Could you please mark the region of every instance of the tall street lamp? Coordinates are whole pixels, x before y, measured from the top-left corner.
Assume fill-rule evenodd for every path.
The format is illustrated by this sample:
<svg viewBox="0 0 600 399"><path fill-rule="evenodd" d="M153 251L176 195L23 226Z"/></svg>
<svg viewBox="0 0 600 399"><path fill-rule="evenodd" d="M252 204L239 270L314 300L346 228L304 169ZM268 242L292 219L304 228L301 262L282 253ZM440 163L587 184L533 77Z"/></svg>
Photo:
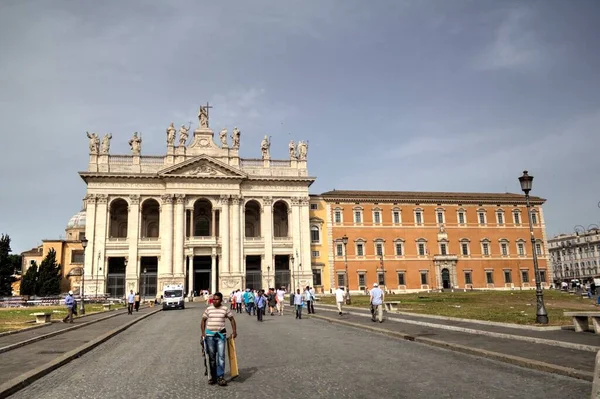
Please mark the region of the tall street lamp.
<svg viewBox="0 0 600 399"><path fill-rule="evenodd" d="M266 288L270 288L270 267L268 264L267 269L267 283L268 287Z"/></svg>
<svg viewBox="0 0 600 399"><path fill-rule="evenodd" d="M124 263L125 270L126 270L128 262L128 260L125 256L124 260L123 264ZM124 295L128 294L126 293L128 292L124 291ZM137 272L136 273L137 275Z"/></svg>
<svg viewBox="0 0 600 399"><path fill-rule="evenodd" d="M80 314L83 315L85 314L84 297L85 275L85 251L88 244L88 241L85 237L81 239L81 243L84 253L84 265L82 268L82 276L80 293L81 293Z"/></svg>
<svg viewBox="0 0 600 399"><path fill-rule="evenodd" d="M294 281L294 285L290 280L290 306L294 306L294 294L295 276L295 272L294 261L295 259L293 255L290 255L290 260L292 264L292 280Z"/></svg>
<svg viewBox="0 0 600 399"><path fill-rule="evenodd" d="M143 302L145 302L147 282L146 276L147 278L147 268L144 268L143 271L143 278L144 283L143 294Z"/></svg>
<svg viewBox="0 0 600 399"><path fill-rule="evenodd" d="M384 292L386 292L387 291L385 277L386 277L386 273L384 263L384 258L382 253L380 256L380 265L382 270L383 276L383 282ZM377 281L378 283L380 282L378 281Z"/></svg>
<svg viewBox="0 0 600 399"><path fill-rule="evenodd" d="M523 174L519 179L522 191L525 193L526 203L532 249L534 266L534 271L536 278L536 302L537 306L536 319L536 323L541 324L548 324L549 320L547 311L544 304L543 296L543 292L541 288L540 274L538 264L537 252L536 252L534 232L531 220L531 207L529 197L529 192L531 191L532 187L533 176L528 175L528 171L524 171Z"/></svg>
<svg viewBox="0 0 600 399"><path fill-rule="evenodd" d="M348 270L347 253L347 249L348 239L347 235L342 236L342 241L344 248L344 255L345 269L345 273L346 293L347 291L346 298L346 304L350 306L351 302L349 287L349 277Z"/></svg>

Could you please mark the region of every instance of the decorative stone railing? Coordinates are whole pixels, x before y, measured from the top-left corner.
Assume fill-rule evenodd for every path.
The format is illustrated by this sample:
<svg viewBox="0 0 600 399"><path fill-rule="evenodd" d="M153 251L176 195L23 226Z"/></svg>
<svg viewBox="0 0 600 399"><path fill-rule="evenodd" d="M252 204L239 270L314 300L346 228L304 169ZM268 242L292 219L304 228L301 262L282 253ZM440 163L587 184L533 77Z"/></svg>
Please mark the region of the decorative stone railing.
<svg viewBox="0 0 600 399"><path fill-rule="evenodd" d="M276 241L286 241L291 240L291 237L274 237L272 238Z"/></svg>
<svg viewBox="0 0 600 399"><path fill-rule="evenodd" d="M263 167L264 165L264 161L261 159L241 159L240 162L240 166L245 167L253 167L251 166L259 167Z"/></svg>
<svg viewBox="0 0 600 399"><path fill-rule="evenodd" d="M271 160L271 166L275 168L279 167L282 168L287 168L291 167L291 161L287 160Z"/></svg>
<svg viewBox="0 0 600 399"><path fill-rule="evenodd" d="M263 237L245 237L245 240L250 241L262 241L263 239Z"/></svg>
<svg viewBox="0 0 600 399"><path fill-rule="evenodd" d="M108 241L115 242L123 242L127 241L127 237L108 237Z"/></svg>
<svg viewBox="0 0 600 399"><path fill-rule="evenodd" d="M118 164L133 164L133 158L132 156L124 155L110 155L109 158L109 163Z"/></svg>
<svg viewBox="0 0 600 399"><path fill-rule="evenodd" d="M164 164L164 157L162 156L144 156L140 157L140 164Z"/></svg>

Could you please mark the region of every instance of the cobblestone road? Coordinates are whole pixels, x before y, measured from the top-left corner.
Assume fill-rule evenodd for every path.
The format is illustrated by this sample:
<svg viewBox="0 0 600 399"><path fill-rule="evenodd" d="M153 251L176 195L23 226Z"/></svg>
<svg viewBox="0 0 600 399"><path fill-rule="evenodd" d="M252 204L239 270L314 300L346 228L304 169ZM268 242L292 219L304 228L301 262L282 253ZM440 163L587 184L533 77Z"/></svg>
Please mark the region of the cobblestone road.
<svg viewBox="0 0 600 399"><path fill-rule="evenodd" d="M426 346L412 342L401 341L359 330L310 319L296 320L291 315L266 317L264 323L257 323L255 319L244 314L237 317L239 336L236 341L241 375L226 387L208 386L203 371L203 364L199 344L199 323L203 308L196 304L183 311L174 310L160 313L145 320L80 358L57 370L16 394L11 398L86 398L243 398L265 395L290 398L376 397L387 398L587 398L592 390L590 383L529 370Z"/></svg>

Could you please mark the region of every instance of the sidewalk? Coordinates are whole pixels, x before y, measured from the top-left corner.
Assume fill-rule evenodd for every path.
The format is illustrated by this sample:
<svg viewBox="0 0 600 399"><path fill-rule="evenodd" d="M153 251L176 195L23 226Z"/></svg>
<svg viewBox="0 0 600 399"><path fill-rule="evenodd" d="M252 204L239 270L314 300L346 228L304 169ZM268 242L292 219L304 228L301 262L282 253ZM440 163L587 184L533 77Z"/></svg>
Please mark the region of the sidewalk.
<svg viewBox="0 0 600 399"><path fill-rule="evenodd" d="M577 333L573 331L563 330L537 331L448 320L435 319L414 315L384 313L385 323L375 323L371 321L369 309L345 307L343 316L339 316L334 306L318 305L314 317L351 325L397 336L405 339L503 361L528 367L589 380L593 379L596 352L600 349L600 337L591 333ZM586 350L558 346L562 344L582 345ZM492 336L487 334L505 334L505 337Z"/></svg>
<svg viewBox="0 0 600 399"><path fill-rule="evenodd" d="M117 329L125 327L133 321L141 319L162 309L160 308L143 307L132 315L127 315L127 309L96 314L77 319L73 324L61 323L53 323L49 326L25 332L0 337L0 348L16 342L72 327L76 327L78 323L82 324L96 320L101 320L81 327L46 339L5 352L0 355L2 359L0 363L0 385L3 389L5 384L18 377L23 377L37 369L42 368L71 352Z"/></svg>

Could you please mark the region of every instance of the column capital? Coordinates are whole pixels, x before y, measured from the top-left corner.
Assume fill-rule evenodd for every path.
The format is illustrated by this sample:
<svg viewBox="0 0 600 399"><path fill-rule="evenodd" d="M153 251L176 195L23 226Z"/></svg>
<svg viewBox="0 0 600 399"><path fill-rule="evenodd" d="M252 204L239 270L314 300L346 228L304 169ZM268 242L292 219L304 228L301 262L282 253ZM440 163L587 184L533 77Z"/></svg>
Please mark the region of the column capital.
<svg viewBox="0 0 600 399"><path fill-rule="evenodd" d="M271 206L273 203L273 198L270 196L267 196L263 197L263 202L264 206Z"/></svg>
<svg viewBox="0 0 600 399"><path fill-rule="evenodd" d="M231 201L233 205L239 205L242 198L240 196L236 195L232 195L231 197Z"/></svg>
<svg viewBox="0 0 600 399"><path fill-rule="evenodd" d="M84 200L86 203L86 205L95 205L96 203L96 195L92 194L87 194L84 199Z"/></svg>
<svg viewBox="0 0 600 399"><path fill-rule="evenodd" d="M300 197L293 197L292 196L291 201L292 206L296 206L300 205Z"/></svg>
<svg viewBox="0 0 600 399"><path fill-rule="evenodd" d="M104 194L100 194L96 195L96 196L98 204L107 204L108 202L108 195Z"/></svg>
<svg viewBox="0 0 600 399"><path fill-rule="evenodd" d="M300 201L301 205L306 206L308 206L309 205L310 197L306 196L308 197L300 197Z"/></svg>
<svg viewBox="0 0 600 399"><path fill-rule="evenodd" d="M131 205L139 205L140 201L140 195L134 194L130 195L129 194L130 204Z"/></svg>
<svg viewBox="0 0 600 399"><path fill-rule="evenodd" d="M229 195L220 195L219 200L220 204L224 205L228 205L229 203Z"/></svg>
<svg viewBox="0 0 600 399"><path fill-rule="evenodd" d="M175 197L176 204L184 204L185 198L186 197L185 194L176 194Z"/></svg>
<svg viewBox="0 0 600 399"><path fill-rule="evenodd" d="M172 194L165 194L161 196L161 202L164 204L173 204L174 199Z"/></svg>

